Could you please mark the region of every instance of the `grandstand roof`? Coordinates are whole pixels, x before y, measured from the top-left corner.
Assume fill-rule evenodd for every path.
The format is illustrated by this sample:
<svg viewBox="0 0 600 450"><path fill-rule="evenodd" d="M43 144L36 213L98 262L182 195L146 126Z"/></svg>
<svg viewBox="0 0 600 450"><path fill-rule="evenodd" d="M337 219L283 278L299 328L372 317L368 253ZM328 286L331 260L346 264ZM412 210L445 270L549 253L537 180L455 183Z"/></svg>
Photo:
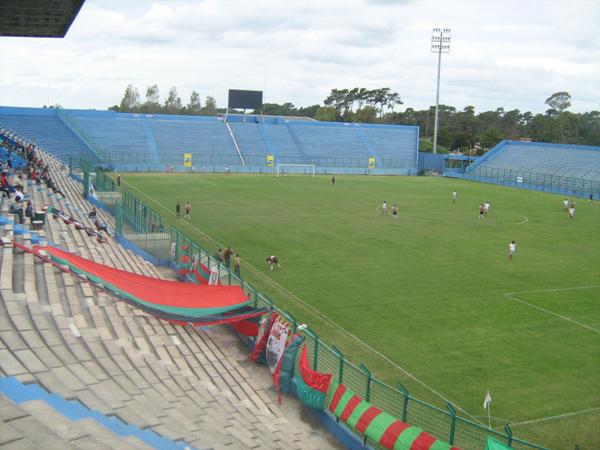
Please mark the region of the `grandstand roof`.
<svg viewBox="0 0 600 450"><path fill-rule="evenodd" d="M85 0L3 0L0 4L0 36L27 37L64 37L82 6Z"/></svg>

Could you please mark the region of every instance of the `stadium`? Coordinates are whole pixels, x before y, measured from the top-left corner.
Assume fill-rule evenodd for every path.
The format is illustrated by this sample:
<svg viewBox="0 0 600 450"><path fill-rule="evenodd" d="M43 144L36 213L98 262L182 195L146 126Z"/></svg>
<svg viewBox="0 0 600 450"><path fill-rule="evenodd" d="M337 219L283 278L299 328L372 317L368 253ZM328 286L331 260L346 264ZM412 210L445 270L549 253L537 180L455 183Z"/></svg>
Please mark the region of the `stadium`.
<svg viewBox="0 0 600 450"><path fill-rule="evenodd" d="M0 448L220 449L225 448L468 450L600 448L600 226L600 146L583 143L536 141L509 135L482 151L435 153L422 151L428 136L418 122L330 121L299 115L270 114L261 91L227 88L227 108L209 115L0 105L0 156L2 164L0 287ZM48 9L31 2L12 2L2 9L1 36L64 37L85 2L61 1Z"/></svg>

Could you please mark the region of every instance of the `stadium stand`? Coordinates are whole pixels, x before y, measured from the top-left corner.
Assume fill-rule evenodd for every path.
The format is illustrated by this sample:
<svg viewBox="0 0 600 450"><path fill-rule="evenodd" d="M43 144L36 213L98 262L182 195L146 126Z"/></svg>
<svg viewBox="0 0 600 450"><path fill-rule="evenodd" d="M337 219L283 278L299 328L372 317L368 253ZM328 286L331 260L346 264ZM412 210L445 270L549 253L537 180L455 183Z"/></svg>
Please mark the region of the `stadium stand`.
<svg viewBox="0 0 600 450"><path fill-rule="evenodd" d="M4 107L0 107L0 126L9 129L18 134L29 137L37 144L64 162L68 162L70 156L78 159L80 155L94 156L92 150L80 139L74 133L63 121L54 109Z"/></svg>
<svg viewBox="0 0 600 450"><path fill-rule="evenodd" d="M470 179L493 182L500 184L544 190L587 197L589 194L600 195L600 147L513 141L503 141L466 169L464 177Z"/></svg>
<svg viewBox="0 0 600 450"><path fill-rule="evenodd" d="M225 345L219 331L206 332L161 321L116 299L111 294L37 259L33 254L21 249L46 242L106 265L157 278L162 277L156 268L110 239L104 243L49 213L41 231L16 223L8 212L9 199L3 198L0 207L2 246L0 250L0 390L0 443L12 448L35 448L44 445L50 448L308 448L332 448L329 438L301 420L286 417L274 400L274 394L259 386ZM25 188L36 209L54 208L90 227L94 226L87 214L93 207L83 197L81 184L66 176L65 167L51 156L40 152L65 197L27 179ZM115 221L101 210L98 216L113 229Z"/></svg>
<svg viewBox="0 0 600 450"><path fill-rule="evenodd" d="M405 174L416 174L418 163L418 127L406 126L328 123L302 120L290 120L274 117L249 116L247 120L239 116L230 116L226 125L223 117L201 117L115 113L111 111L97 111L0 107L0 127L9 128L34 140L44 149L64 162L69 162L69 156L82 155L120 170L145 171L183 170L183 153L191 153L196 170L222 171L228 166L235 171L260 172L265 170L265 157L273 154L277 163L315 164L317 172L368 173L368 160L374 156L376 173Z"/></svg>

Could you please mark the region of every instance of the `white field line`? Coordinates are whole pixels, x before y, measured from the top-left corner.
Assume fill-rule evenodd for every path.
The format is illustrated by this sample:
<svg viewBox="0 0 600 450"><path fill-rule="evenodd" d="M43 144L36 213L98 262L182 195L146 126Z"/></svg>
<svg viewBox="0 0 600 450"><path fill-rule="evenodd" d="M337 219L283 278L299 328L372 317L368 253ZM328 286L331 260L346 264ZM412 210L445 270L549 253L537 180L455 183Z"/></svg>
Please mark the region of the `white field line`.
<svg viewBox="0 0 600 450"><path fill-rule="evenodd" d="M461 411L476 421L481 423L476 417L434 389L399 365L394 362L387 356L372 347L325 315L323 313L301 299L296 295L289 291L256 268L246 262L243 266L250 269L255 273L261 276L265 281L278 290L296 301L329 323L335 328L341 331L372 352L376 354L391 365L399 370L441 399L452 404L457 409ZM148 199L160 206L170 214L175 216L175 213L169 208L129 183L125 182L132 188ZM224 246L193 225L188 222L181 222L197 232L211 242L222 248Z"/></svg>
<svg viewBox="0 0 600 450"><path fill-rule="evenodd" d="M600 407L597 407L584 410L573 412L552 416L536 419L520 422L514 423L510 423L511 427L530 424L559 419L589 413L589 412L600 411Z"/></svg>
<svg viewBox="0 0 600 450"><path fill-rule="evenodd" d="M200 177L198 178L205 182L210 184L216 187L220 187L221 186L203 177Z"/></svg>
<svg viewBox="0 0 600 450"><path fill-rule="evenodd" d="M511 295L520 294L535 293L552 292L557 292L573 290L589 289L600 288L600 285L591 285L587 286L580 286L563 288L549 289L534 290L526 291L519 291L507 293L507 294Z"/></svg>
<svg viewBox="0 0 600 450"><path fill-rule="evenodd" d="M597 329L562 315L522 300L510 293L505 293L504 296L512 300L526 305L539 310L546 313L562 319L570 322L582 327L590 330L597 333L600 333L600 329Z"/></svg>

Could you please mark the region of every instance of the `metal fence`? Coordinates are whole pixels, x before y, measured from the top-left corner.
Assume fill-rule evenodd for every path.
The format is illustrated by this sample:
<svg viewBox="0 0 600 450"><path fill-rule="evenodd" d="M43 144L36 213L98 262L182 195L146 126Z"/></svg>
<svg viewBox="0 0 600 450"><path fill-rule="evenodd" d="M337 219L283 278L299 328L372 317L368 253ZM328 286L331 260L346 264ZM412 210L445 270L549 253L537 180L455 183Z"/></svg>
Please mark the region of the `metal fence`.
<svg viewBox="0 0 600 450"><path fill-rule="evenodd" d="M368 156L358 157L311 155L307 149L304 155L292 155L280 154L275 156L275 164L311 164L324 168L355 168L368 169ZM120 166L144 168L150 166L154 167L156 164L148 154L133 153L124 151L114 152L97 152L104 166L111 168L119 168ZM212 154L193 154L192 162L195 171L201 172L203 168L208 171L227 166L234 167L241 166L241 161L238 155ZM417 163L404 159L376 159L376 168L411 169ZM175 154L160 154L158 162L164 169L183 167L183 152ZM246 166L256 168L261 167L268 168L266 164L266 153L243 153L244 162Z"/></svg>
<svg viewBox="0 0 600 450"><path fill-rule="evenodd" d="M363 364L357 365L347 360L339 349L322 341L314 330L309 327L298 329L298 322L292 315L276 307L267 295L260 293L249 283L238 277L215 259L192 239L174 227L170 227L171 249L170 258L173 264L178 265L183 260L196 260L221 273L221 282L230 285L239 285L252 300L257 307L266 307L278 313L288 320L292 326L292 332L297 332L304 336L312 368L321 372L330 373L340 382L372 404L410 424L420 427L436 437L464 450L481 450L485 448L486 438L490 436L514 448L544 450L544 447L513 437L508 424L503 431L491 430L484 425L459 416L453 406L447 403L445 408L440 408L418 399L411 395L404 385L392 386L377 379L371 371ZM373 448L381 448L378 443L369 441L361 435L364 442Z"/></svg>
<svg viewBox="0 0 600 450"><path fill-rule="evenodd" d="M516 187L581 196L586 197L592 193L597 199L600 195L600 180L587 177L569 176L545 172L539 172L497 167L487 167L483 166L468 170L464 173L464 178Z"/></svg>

